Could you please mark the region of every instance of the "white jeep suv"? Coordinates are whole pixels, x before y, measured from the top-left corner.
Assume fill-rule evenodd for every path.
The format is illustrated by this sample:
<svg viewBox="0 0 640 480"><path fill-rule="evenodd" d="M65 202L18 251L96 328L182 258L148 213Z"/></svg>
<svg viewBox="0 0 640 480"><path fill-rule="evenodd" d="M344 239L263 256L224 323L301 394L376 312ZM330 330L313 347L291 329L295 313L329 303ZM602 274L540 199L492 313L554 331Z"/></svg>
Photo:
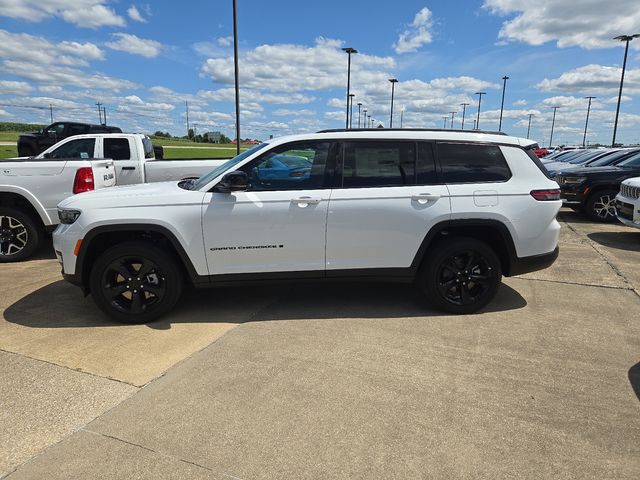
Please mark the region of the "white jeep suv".
<svg viewBox="0 0 640 480"><path fill-rule="evenodd" d="M312 279L382 279L414 282L435 308L453 313L471 313L483 307L495 296L503 275L509 276L545 268L557 258L560 227L555 217L561 206L559 186L547 177L546 170L530 150L536 146L532 141L496 133L473 131L400 129L396 130L335 130L280 138L253 147L197 180L117 187L69 198L58 205L61 224L54 233L54 246L66 279L92 294L98 306L114 319L126 322L148 322L173 308L186 281L199 288L239 282Z"/></svg>
<svg viewBox="0 0 640 480"><path fill-rule="evenodd" d="M626 225L631 227L640 228L640 177L634 177L623 181L620 187L620 191L616 197L616 215L619 220Z"/></svg>

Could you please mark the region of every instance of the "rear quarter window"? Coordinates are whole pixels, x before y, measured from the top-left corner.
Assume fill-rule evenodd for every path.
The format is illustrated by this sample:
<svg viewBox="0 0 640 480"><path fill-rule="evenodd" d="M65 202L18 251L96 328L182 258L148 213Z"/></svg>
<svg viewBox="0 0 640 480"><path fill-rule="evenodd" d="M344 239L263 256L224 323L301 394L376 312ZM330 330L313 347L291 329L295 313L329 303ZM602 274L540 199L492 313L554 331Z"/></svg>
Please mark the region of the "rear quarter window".
<svg viewBox="0 0 640 480"><path fill-rule="evenodd" d="M491 182L505 182L511 178L511 172L499 147L495 145L464 143L453 143L443 142L436 145L441 168L443 183L468 183Z"/></svg>

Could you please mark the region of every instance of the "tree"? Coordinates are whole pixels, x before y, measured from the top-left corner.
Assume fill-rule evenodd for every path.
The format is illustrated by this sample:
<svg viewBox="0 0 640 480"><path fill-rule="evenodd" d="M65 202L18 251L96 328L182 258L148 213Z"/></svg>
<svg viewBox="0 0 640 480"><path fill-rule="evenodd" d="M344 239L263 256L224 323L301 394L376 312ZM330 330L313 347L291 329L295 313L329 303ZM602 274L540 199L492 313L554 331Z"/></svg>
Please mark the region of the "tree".
<svg viewBox="0 0 640 480"><path fill-rule="evenodd" d="M194 131L191 127L188 131L188 137L189 139L193 139L194 135Z"/></svg>

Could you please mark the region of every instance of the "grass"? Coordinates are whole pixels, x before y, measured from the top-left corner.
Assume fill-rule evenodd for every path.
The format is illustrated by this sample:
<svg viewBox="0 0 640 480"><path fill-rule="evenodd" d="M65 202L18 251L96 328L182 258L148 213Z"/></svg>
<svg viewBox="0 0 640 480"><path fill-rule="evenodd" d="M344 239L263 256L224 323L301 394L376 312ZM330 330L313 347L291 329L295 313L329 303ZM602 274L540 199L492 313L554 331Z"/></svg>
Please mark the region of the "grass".
<svg viewBox="0 0 640 480"><path fill-rule="evenodd" d="M10 158L17 157L18 155L16 146L6 146L0 145L0 158Z"/></svg>
<svg viewBox="0 0 640 480"><path fill-rule="evenodd" d="M191 158L233 158L236 154L236 149L216 149L194 148L193 149L185 148L176 149L170 148L164 148L164 159Z"/></svg>
<svg viewBox="0 0 640 480"><path fill-rule="evenodd" d="M173 138L164 138L151 136L152 143L156 145L169 146L188 146L211 147L219 147L234 148L235 150L235 145L231 144L218 144L194 142L185 139Z"/></svg>
<svg viewBox="0 0 640 480"><path fill-rule="evenodd" d="M0 141L7 142L11 141L16 142L21 132L13 131L0 131Z"/></svg>

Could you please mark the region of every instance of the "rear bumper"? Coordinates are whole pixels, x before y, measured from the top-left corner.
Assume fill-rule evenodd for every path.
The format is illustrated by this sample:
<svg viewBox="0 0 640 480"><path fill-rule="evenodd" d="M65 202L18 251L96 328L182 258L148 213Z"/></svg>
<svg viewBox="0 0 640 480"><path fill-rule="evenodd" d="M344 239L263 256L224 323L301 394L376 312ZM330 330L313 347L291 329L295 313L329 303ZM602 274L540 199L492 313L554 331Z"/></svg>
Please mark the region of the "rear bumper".
<svg viewBox="0 0 640 480"><path fill-rule="evenodd" d="M519 275L545 269L552 265L558 257L559 253L559 247L556 247L552 252L544 254L525 257L517 257L511 260L509 276Z"/></svg>

